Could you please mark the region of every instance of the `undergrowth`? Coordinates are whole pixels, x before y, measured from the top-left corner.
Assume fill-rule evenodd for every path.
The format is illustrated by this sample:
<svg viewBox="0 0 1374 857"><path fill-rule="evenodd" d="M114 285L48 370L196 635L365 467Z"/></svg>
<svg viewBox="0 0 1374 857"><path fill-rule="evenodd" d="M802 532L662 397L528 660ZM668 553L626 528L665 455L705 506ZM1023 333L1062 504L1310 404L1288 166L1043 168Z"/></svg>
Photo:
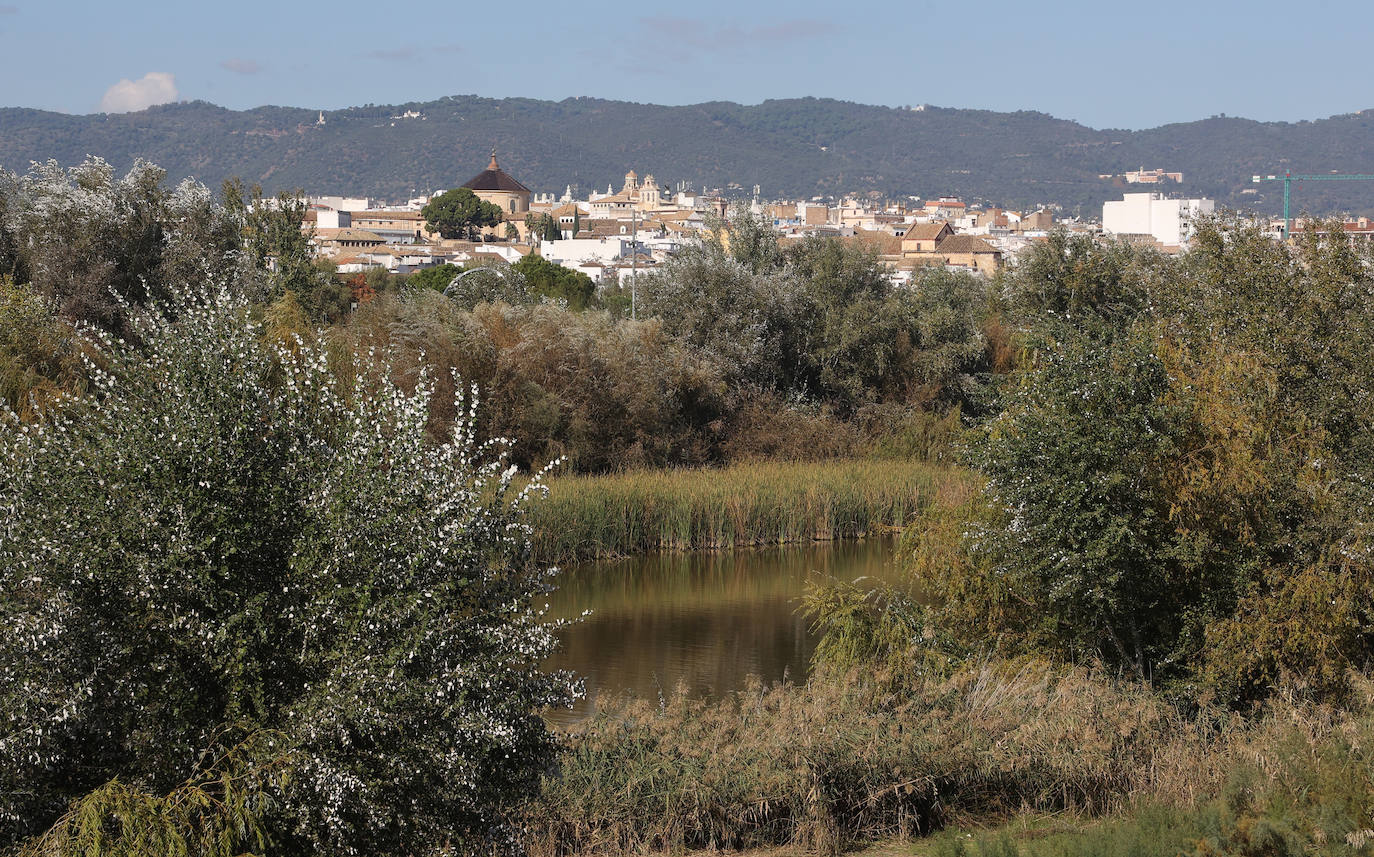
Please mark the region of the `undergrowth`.
<svg viewBox="0 0 1374 857"><path fill-rule="evenodd" d="M1022 811L1073 808L1097 814L1123 808L1138 796L1164 793L1182 800L1188 785L1221 782L1223 770L1198 761L1203 749L1226 735L1226 726L1186 719L1153 695L1086 670L1059 671L1037 663L1018 668L986 666L894 694L858 676L821 675L805 685L754 686L718 703L676 695L657 705L642 701L608 707L567 734L558 776L547 777L541 797L529 807L530 845L535 855L790 845L832 853L851 840L932 832L953 814L1006 815Z"/></svg>
<svg viewBox="0 0 1374 857"><path fill-rule="evenodd" d="M526 809L528 844L534 857L785 846L813 852L834 853L859 841L935 834L920 851L952 857L1135 855L1365 855L1374 850L1374 714L1369 681L1358 679L1364 702L1343 712L1279 701L1250 719L1211 709L1182 713L1149 689L1090 669L1004 663L980 666L891 693L865 675L822 673L806 685L755 686L716 703L675 695L659 702L623 701L567 732L558 771ZM953 833L1047 813L1075 820L1072 834Z"/></svg>

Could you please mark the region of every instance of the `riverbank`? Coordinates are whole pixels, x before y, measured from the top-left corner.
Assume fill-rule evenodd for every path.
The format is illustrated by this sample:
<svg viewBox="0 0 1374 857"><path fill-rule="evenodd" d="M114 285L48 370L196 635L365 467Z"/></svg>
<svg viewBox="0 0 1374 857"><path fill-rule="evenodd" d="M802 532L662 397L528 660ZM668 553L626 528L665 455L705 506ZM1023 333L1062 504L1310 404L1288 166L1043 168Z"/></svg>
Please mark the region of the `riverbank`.
<svg viewBox="0 0 1374 857"><path fill-rule="evenodd" d="M1233 855L1367 854L1374 838L1369 795L1374 792L1374 684L1358 679L1360 703L1345 711L1279 701L1248 719L1209 708L1185 715L1148 688L1095 671L1033 663L976 665L947 679L925 679L893 695L856 676L822 676L804 685L755 688L716 703L671 696L664 701L609 708L565 734L559 777L546 779L539 797L526 808L527 843L535 856L787 848L786 853L832 854L875 841L894 852L949 857L1087 857L1098 854Z"/></svg>
<svg viewBox="0 0 1374 857"><path fill-rule="evenodd" d="M955 467L901 459L863 459L819 462L759 462L708 470L652 470L600 476L565 476L549 480L550 498L535 505L532 515L535 557L544 562L561 562L631 555L656 550L709 550L804 541L842 539L895 531L904 526L939 493L958 490L969 482L967 472Z"/></svg>

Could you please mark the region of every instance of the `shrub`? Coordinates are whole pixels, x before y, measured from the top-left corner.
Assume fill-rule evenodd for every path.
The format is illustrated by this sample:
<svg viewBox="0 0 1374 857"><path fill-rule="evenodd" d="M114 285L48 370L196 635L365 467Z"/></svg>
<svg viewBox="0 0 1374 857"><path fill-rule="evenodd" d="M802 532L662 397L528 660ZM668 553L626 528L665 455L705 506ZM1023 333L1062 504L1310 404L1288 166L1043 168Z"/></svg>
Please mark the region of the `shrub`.
<svg viewBox="0 0 1374 857"><path fill-rule="evenodd" d="M425 433L434 384L422 373L409 393L357 357L341 358L348 372L336 372L325 349L298 339L284 346L255 321L246 302L229 294L186 291L163 313L137 314L135 344L103 336L89 394L53 410L44 421L0 430L0 809L0 843L9 844L47 828L71 801L115 779L161 795L183 782L221 727L279 731L295 754L289 792L263 823L282 848L333 853L410 854L447 845L481 851L510 843L499 808L533 784L554 749L538 711L568 699L568 682L537 670L552 645L551 631L529 604L548 576L530 563L524 503L538 482L511 499L511 474L494 445L474 441L475 405L463 405L449 440L436 446Z"/></svg>

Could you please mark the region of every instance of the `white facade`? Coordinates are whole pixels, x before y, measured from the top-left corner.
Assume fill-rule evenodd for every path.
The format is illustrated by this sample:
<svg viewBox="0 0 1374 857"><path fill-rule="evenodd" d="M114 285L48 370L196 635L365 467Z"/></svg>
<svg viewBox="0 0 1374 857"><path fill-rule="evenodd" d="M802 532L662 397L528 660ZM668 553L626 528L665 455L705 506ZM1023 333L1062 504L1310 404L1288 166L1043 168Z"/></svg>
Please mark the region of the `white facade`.
<svg viewBox="0 0 1374 857"><path fill-rule="evenodd" d="M565 239L541 242L540 253L548 261L578 270L582 263L591 263L604 268L627 258L637 246L641 253L647 253L660 260L678 252L682 242L674 238L661 238L652 233L640 230L637 241L633 240L634 236L628 235L603 238L591 238Z"/></svg>
<svg viewBox="0 0 1374 857"><path fill-rule="evenodd" d="M1125 193L1122 200L1104 202L1102 223L1104 232L1110 234L1150 235L1165 246L1184 246L1191 232L1191 219L1199 215L1212 214L1215 210L1215 201L1210 199L1168 199L1158 193Z"/></svg>
<svg viewBox="0 0 1374 857"><path fill-rule="evenodd" d="M308 202L319 204L338 211L345 212L363 211L372 208L373 199L367 198L351 198L339 196L308 197Z"/></svg>
<svg viewBox="0 0 1374 857"><path fill-rule="evenodd" d="M351 214L346 211L340 211L329 209L322 209L317 211L317 219L316 224L317 228L338 229L351 227Z"/></svg>

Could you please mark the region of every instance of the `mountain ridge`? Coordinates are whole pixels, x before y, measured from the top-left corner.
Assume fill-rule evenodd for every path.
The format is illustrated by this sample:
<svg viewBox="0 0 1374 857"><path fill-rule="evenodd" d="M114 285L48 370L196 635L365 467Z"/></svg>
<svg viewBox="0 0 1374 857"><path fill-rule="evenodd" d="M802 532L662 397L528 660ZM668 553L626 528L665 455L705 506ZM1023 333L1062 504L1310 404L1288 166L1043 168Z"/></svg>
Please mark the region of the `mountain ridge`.
<svg viewBox="0 0 1374 857"><path fill-rule="evenodd" d="M560 101L456 95L430 101L360 106L325 112L325 125L316 124L320 110L272 105L237 111L200 100L161 105L137 113L71 115L26 108L0 108L0 167L23 172L31 161L79 162L88 154L101 156L122 170L141 157L166 169L172 182L190 175L213 186L233 175L275 189L395 198L458 185L482 169L494 145L504 169L537 191L559 192L572 183L582 192L618 184L630 168L665 183L747 190L758 183L767 199L853 193L882 197L960 195L967 200L1021 207L1052 203L1091 217L1102 202L1128 190L1151 189L1097 178L1143 167L1183 172L1185 181L1158 189L1214 199L1227 206L1275 214L1282 202L1277 183L1250 184L1251 174L1374 172L1374 110L1290 123L1220 116L1140 130L1096 129L1035 110L1009 112L929 106L914 110L819 98L771 99L752 106L721 100L677 107L578 96ZM1312 182L1294 193L1294 210L1374 212L1374 183ZM425 118L403 118L408 110Z"/></svg>

